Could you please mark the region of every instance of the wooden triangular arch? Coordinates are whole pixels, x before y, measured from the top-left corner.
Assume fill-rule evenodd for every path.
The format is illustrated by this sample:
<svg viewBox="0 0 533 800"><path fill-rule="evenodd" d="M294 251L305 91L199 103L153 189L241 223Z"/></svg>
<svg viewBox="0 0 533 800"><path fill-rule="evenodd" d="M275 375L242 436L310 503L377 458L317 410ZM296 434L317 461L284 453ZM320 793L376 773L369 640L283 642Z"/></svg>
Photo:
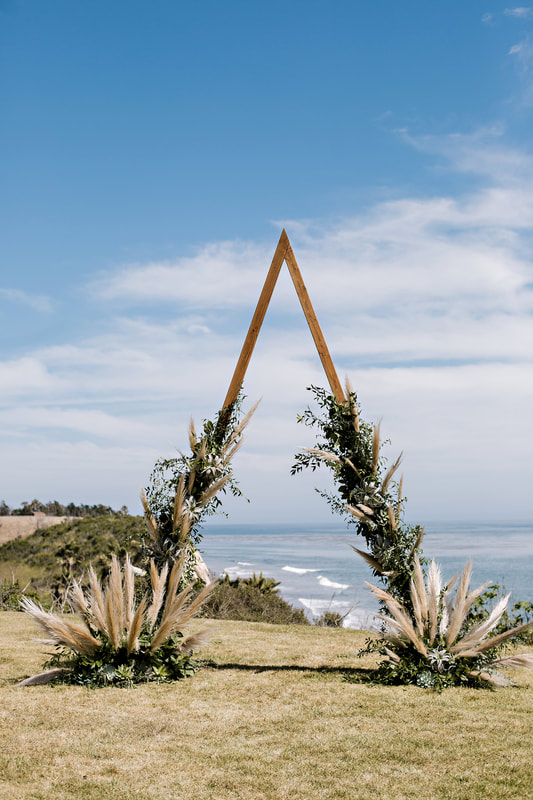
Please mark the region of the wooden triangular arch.
<svg viewBox="0 0 533 800"><path fill-rule="evenodd" d="M283 229L253 317L245 340L223 405L224 409L232 405L236 400L244 379L246 371L258 337L277 280L284 261L286 263L328 380L332 392L338 402L345 402L345 396L308 294L301 273L285 230Z"/></svg>

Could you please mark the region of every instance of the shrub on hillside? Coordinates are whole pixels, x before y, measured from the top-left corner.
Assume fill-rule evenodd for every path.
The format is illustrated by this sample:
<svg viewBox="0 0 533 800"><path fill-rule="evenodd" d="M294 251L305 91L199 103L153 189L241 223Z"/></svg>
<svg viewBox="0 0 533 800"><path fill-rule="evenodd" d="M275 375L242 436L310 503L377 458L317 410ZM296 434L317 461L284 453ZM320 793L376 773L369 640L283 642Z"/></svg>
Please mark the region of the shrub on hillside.
<svg viewBox="0 0 533 800"><path fill-rule="evenodd" d="M270 585L271 579L263 578L261 586L251 579L237 579L231 580L226 577L214 590L202 608L202 615L210 618L281 624L310 624L303 609L294 608L281 597L277 590ZM265 582L268 588L265 590Z"/></svg>

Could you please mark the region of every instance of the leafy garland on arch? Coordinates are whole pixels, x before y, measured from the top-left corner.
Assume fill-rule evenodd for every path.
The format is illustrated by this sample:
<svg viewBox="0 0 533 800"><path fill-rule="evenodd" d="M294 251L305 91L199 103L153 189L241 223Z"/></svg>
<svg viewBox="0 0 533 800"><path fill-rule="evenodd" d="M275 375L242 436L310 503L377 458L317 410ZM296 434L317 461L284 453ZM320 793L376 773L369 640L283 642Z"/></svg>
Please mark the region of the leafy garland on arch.
<svg viewBox="0 0 533 800"><path fill-rule="evenodd" d="M533 620L513 626L506 623L506 612L509 595L500 599L490 611L479 612L479 604L488 583L470 591L471 562L467 565L460 580L458 575L443 583L438 565L432 560L424 576L425 559L421 557L422 527L405 523L403 513L402 479L397 483L394 478L401 461L401 454L389 467L380 453L380 425L373 426L361 420L355 392L347 380L346 387L346 402L338 402L333 395L316 386L310 388L322 413L317 414L308 407L298 418L299 422L319 430L316 446L297 454L290 473L294 474L306 468L316 469L325 462L330 469L336 485L337 494L319 491L334 512L340 512L365 540L368 551L352 548L364 558L385 588L366 584L381 603L381 636L377 639L368 639L365 652L378 652L384 657L371 677L373 681L386 684L412 684L439 691L448 686L464 685L482 687L509 685L509 678L500 672L500 668L523 666L533 668L533 653L502 656L502 646L518 639L533 627ZM477 614L471 614L477 603Z"/></svg>
<svg viewBox="0 0 533 800"><path fill-rule="evenodd" d="M401 454L387 470L386 460L380 455L380 425L373 426L361 419L356 394L347 380L345 403L338 402L334 396L317 386L309 386L322 413L318 415L309 406L297 420L306 426L318 429L318 440L313 448L303 448L304 452L296 454L290 474L295 474L306 468L314 470L326 463L333 475L337 491L336 495L318 490L335 513L340 513L348 523L355 525L358 533L365 539L368 548L367 552L355 548L393 595L403 601L409 598L409 588L415 554L419 554L424 531L420 525L409 525L403 521L403 481L395 482L394 477L401 462Z"/></svg>
<svg viewBox="0 0 533 800"><path fill-rule="evenodd" d="M190 581L193 577L197 547L202 537L202 524L207 517L221 510L222 501L219 495L229 490L235 496L243 496L233 474L232 459L242 445L244 431L257 407L257 403L242 417L242 398L240 394L236 401L229 407L219 412L215 421L204 419L202 432L198 436L192 418L188 430L190 454L181 453L175 458L157 460L147 486L141 496L150 537L145 549L146 562L152 560L160 567L167 563L172 564L186 552L186 567L183 578Z"/></svg>

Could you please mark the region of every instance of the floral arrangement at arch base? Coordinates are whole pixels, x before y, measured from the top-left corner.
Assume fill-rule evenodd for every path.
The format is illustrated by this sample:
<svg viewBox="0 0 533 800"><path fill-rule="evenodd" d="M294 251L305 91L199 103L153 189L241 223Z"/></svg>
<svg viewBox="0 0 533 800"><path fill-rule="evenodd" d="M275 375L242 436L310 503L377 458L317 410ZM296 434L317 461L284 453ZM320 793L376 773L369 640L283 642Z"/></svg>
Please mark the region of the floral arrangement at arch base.
<svg viewBox="0 0 533 800"><path fill-rule="evenodd" d="M367 583L372 592L386 607L388 615L377 615L383 624L383 631L377 645L381 654L385 656L372 678L386 684L400 684L411 683L426 688L440 689L458 685L483 686L508 686L512 681L499 670L506 667L533 667L533 653L501 656L502 646L533 626L533 621L491 636L506 610L510 595L501 598L483 621L470 625L468 616L473 604L490 582L470 591L469 587L472 565L468 562L460 579L458 573L443 585L440 567L432 560L425 580L419 560L415 555L413 576L410 582L410 603L408 608L387 591Z"/></svg>
<svg viewBox="0 0 533 800"><path fill-rule="evenodd" d="M502 656L502 648L533 627L533 621L511 626L506 612L509 595L501 599L490 612L486 612L483 593L488 583L469 592L471 564L466 567L455 592L458 574L443 586L440 569L433 560L429 565L421 556L421 545L425 530L421 526L407 524L404 519L403 477L396 483L395 476L401 462L401 455L389 466L381 452L380 425L371 425L361 419L356 395L347 379L346 384L346 402L338 402L333 395L318 387L310 387L322 412L318 415L308 407L298 420L307 426L318 430L318 440L314 447L302 448L291 471L294 475L306 467L314 470L325 464L332 473L336 489L335 493L319 491L332 510L344 516L366 542L367 550L352 547L366 562L383 586L368 585L381 604L382 633L378 639L369 639L363 653L378 652L385 657L370 677L370 681L388 684L411 684L439 690L447 686L462 685L485 687L509 684L509 679L499 671L506 667L533 667L533 654ZM472 613L475 600L481 601L483 612Z"/></svg>
<svg viewBox="0 0 533 800"><path fill-rule="evenodd" d="M55 682L86 685L93 687L111 685L128 686L143 682L166 682L186 677L194 673L197 667L191 653L205 641L207 630L185 637L184 632L186 625L206 600L217 582L210 583L191 601L192 583L180 590L186 556L186 551L169 572L168 563L159 571L152 561L150 571L150 592L143 595L139 602L135 601L134 568L127 556L122 569L114 555L108 582L103 588L92 567L89 572L89 590L85 593L76 581L71 588L71 603L83 622L77 622L68 617L47 612L27 597L21 603L23 610L30 615L46 635L45 644L54 646L57 652L46 665L51 669L23 681L18 685L34 685Z"/></svg>

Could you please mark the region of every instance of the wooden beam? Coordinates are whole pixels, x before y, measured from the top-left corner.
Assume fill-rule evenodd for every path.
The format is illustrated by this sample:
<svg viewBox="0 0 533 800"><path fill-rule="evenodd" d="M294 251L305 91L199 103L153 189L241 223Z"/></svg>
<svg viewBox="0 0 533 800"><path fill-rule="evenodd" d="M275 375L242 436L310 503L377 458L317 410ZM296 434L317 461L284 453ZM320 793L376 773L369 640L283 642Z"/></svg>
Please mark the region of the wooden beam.
<svg viewBox="0 0 533 800"><path fill-rule="evenodd" d="M290 243L287 238L287 246L285 252L285 259L302 308L308 324L331 389L338 403L345 403L345 396L319 324L301 274L300 270Z"/></svg>
<svg viewBox="0 0 533 800"><path fill-rule="evenodd" d="M223 406L223 410L233 404L236 400L244 379L247 368L252 354L276 283L284 260L287 247L290 246L286 232L283 230L279 241L255 311L234 372Z"/></svg>

